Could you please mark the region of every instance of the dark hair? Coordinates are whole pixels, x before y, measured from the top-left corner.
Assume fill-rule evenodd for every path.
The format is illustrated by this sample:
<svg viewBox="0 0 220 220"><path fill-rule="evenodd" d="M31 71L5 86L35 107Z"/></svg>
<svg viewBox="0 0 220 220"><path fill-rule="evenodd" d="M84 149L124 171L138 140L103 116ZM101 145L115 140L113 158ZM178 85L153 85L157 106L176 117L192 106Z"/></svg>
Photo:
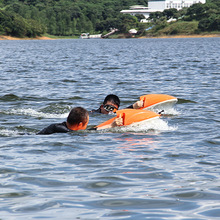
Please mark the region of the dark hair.
<svg viewBox="0 0 220 220"><path fill-rule="evenodd" d="M82 122L84 126L85 122L86 124L89 114L87 110L81 107L76 107L72 109L69 114L67 118L67 122L72 125L79 124L81 122Z"/></svg>
<svg viewBox="0 0 220 220"><path fill-rule="evenodd" d="M110 94L106 96L103 103L105 105L108 101L111 102L119 107L120 105L120 100L118 96L113 94Z"/></svg>

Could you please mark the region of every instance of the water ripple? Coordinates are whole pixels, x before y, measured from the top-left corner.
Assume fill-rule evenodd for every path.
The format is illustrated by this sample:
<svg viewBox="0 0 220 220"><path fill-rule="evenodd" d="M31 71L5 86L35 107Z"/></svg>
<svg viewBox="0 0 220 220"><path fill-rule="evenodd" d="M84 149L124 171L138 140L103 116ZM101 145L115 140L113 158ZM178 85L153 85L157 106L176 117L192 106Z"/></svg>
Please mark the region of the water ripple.
<svg viewBox="0 0 220 220"><path fill-rule="evenodd" d="M2 88L0 114L1 123L0 130L1 167L0 171L1 181L0 186L2 190L0 194L1 205L0 210L2 219L72 219L187 219L202 220L219 218L220 202L220 182L219 119L219 64L220 38L162 39L79 40L29 41L0 41L0 58L5 62L0 62ZM73 106L82 106L89 110L98 108L102 103L106 95L111 93L118 95L121 101L121 108L125 108L138 100L141 95L152 93L160 93L172 95L179 99L173 110L166 113L158 121L128 127L116 128L103 131L82 131L41 136L35 133L52 123L62 123ZM114 116L95 114L90 116L89 128L94 126Z"/></svg>

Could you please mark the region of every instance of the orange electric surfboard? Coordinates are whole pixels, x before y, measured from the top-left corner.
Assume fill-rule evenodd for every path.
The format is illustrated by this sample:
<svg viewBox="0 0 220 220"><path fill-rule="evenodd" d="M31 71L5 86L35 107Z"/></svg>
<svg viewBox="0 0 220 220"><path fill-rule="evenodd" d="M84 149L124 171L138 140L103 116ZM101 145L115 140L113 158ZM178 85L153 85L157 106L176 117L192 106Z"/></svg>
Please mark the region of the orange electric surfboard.
<svg viewBox="0 0 220 220"><path fill-rule="evenodd" d="M124 118L123 119L123 126L129 125L133 123L139 122L150 119L157 118L160 116L160 115L154 112L146 110L132 109L121 109L123 110L119 110L116 112L117 116L106 121L95 127L102 129L100 128L107 126L105 125L109 125L118 117Z"/></svg>
<svg viewBox="0 0 220 220"><path fill-rule="evenodd" d="M163 94L147 94L149 95L144 95L140 97L140 100L143 100L143 107L139 109L149 109L160 105L160 106L164 105L165 106L169 105L171 108L178 100L177 98L169 95Z"/></svg>

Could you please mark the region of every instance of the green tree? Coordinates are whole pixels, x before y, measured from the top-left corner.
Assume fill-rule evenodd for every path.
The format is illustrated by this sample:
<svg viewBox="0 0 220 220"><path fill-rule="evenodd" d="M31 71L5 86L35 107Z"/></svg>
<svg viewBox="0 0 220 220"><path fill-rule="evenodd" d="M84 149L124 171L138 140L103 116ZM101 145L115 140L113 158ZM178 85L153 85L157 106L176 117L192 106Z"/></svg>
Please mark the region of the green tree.
<svg viewBox="0 0 220 220"><path fill-rule="evenodd" d="M188 15L190 19L190 20L194 20L194 19L199 21L200 20L206 16L206 5L205 5L201 3L196 3L198 4L193 4L192 6L187 9L187 11L186 15Z"/></svg>
<svg viewBox="0 0 220 220"><path fill-rule="evenodd" d="M162 18L163 16L164 18L164 16L163 12L161 12L157 11L157 12L150 13L149 18L150 20L155 21Z"/></svg>
<svg viewBox="0 0 220 220"><path fill-rule="evenodd" d="M145 19L145 16L141 14L136 14L138 15L135 15L137 19L139 22L143 19Z"/></svg>
<svg viewBox="0 0 220 220"><path fill-rule="evenodd" d="M49 19L48 20L47 27L47 31L49 34L56 35L56 31L57 27L56 19L55 15L51 15Z"/></svg>
<svg viewBox="0 0 220 220"><path fill-rule="evenodd" d="M41 36L41 33L42 35L45 31L46 30L45 27L38 23L36 20L35 20L30 19L26 20L26 36L31 37Z"/></svg>
<svg viewBox="0 0 220 220"><path fill-rule="evenodd" d="M211 17L201 19L198 25L198 28L202 31L220 31L220 15L216 15L214 14L210 16Z"/></svg>
<svg viewBox="0 0 220 220"><path fill-rule="evenodd" d="M169 9L165 9L162 13L164 17L165 16L167 19L168 20L171 18L178 18L178 13L177 9L173 8Z"/></svg>
<svg viewBox="0 0 220 220"><path fill-rule="evenodd" d="M118 28L120 32L125 33L126 33L131 29L136 27L137 25L137 18L133 16L129 15L123 15L119 17L122 19L118 20L118 24L117 24L116 28Z"/></svg>
<svg viewBox="0 0 220 220"><path fill-rule="evenodd" d="M27 30L26 24L24 19L22 17L18 16L13 16L13 26L12 30L10 34L13 36L19 37L23 37L26 36Z"/></svg>
<svg viewBox="0 0 220 220"><path fill-rule="evenodd" d="M73 18L72 25L72 31L74 35L78 33L77 30L76 26L77 28L77 19Z"/></svg>

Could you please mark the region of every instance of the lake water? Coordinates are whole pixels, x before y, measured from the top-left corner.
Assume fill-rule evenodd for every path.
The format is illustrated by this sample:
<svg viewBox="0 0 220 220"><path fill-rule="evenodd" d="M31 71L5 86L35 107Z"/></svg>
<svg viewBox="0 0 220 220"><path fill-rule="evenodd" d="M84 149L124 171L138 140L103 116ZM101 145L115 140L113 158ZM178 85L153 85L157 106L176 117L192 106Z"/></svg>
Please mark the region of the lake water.
<svg viewBox="0 0 220 220"><path fill-rule="evenodd" d="M114 219L185 219L189 220L220 219L220 58L220 38L192 38L190 39L149 39L91 40L0 41L0 77L1 83L0 104L0 164L0 219ZM154 124L130 128L122 128L103 131L85 131L48 135L35 135L38 131L52 123L64 122L71 107L82 106L89 110L98 108L105 96L111 93L119 95L122 109L138 100L141 95L153 93L162 93L177 97L178 101L173 110ZM89 128L112 117L112 115L103 115L95 114L90 116Z"/></svg>

